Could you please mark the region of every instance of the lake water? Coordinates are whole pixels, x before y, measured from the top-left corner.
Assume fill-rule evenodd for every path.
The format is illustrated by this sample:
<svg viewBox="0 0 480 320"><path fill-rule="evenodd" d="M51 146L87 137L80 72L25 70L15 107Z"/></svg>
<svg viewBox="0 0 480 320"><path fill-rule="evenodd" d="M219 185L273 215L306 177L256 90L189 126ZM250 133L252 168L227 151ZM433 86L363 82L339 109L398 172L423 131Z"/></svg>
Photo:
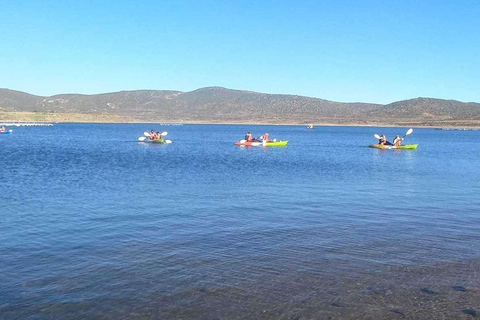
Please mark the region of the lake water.
<svg viewBox="0 0 480 320"><path fill-rule="evenodd" d="M12 135L0 135L1 160L0 173L0 319L232 319L374 318L395 319L403 317L438 318L439 314L459 319L480 308L480 249L480 131L447 131L417 128L404 142L420 144L418 150L382 150L367 148L376 141L372 134L386 134L391 141L396 134L404 134L408 128L342 127L316 127L312 130L299 126L107 124L59 124L52 127L15 127ZM290 140L287 147L247 148L234 145L248 130L258 137L268 130L270 137ZM152 128L159 131L168 130L172 145L158 145L136 142L137 138Z"/></svg>

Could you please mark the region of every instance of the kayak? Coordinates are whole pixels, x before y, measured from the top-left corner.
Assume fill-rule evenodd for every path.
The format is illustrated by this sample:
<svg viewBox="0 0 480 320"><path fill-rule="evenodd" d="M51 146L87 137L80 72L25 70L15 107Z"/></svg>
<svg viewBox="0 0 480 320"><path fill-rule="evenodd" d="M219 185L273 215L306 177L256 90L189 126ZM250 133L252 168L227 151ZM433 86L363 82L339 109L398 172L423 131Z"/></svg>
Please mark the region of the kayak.
<svg viewBox="0 0 480 320"><path fill-rule="evenodd" d="M170 140L159 139L155 140L146 139L141 142L144 142L156 144L169 144L173 142Z"/></svg>
<svg viewBox="0 0 480 320"><path fill-rule="evenodd" d="M286 146L288 142L288 140L281 140L279 141L271 141L266 143L266 146Z"/></svg>
<svg viewBox="0 0 480 320"><path fill-rule="evenodd" d="M419 144L404 145L398 146L388 145L375 144L368 146L372 148L385 149L404 149L413 150L417 149L418 145Z"/></svg>
<svg viewBox="0 0 480 320"><path fill-rule="evenodd" d="M8 134L12 133L12 130L10 129L11 130L3 131L4 132L0 131L0 134Z"/></svg>
<svg viewBox="0 0 480 320"><path fill-rule="evenodd" d="M268 146L266 147L273 146L286 146L288 142L288 140L272 141L267 142L264 144L263 142L259 141L248 141L243 140L236 142L235 145L240 146Z"/></svg>

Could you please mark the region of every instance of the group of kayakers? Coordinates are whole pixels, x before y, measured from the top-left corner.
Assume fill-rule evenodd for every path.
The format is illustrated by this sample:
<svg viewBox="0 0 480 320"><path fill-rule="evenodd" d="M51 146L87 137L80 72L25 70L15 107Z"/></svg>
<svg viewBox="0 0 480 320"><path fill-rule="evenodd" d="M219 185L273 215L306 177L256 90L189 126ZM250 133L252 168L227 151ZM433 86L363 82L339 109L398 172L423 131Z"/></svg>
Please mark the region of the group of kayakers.
<svg viewBox="0 0 480 320"><path fill-rule="evenodd" d="M149 134L149 140L162 140L163 138L161 134L159 133L161 132L156 132L153 130L151 130Z"/></svg>
<svg viewBox="0 0 480 320"><path fill-rule="evenodd" d="M393 146L398 147L402 146L402 142L405 138L398 135L395 137L392 143L388 141L386 135L383 134L379 136L375 134L375 137L379 139L378 144L382 146ZM261 136L259 138L255 138L251 132L247 132L243 142L241 141L238 143L253 142L262 142L267 143L273 141L277 139L271 140L268 132L266 132ZM151 130L149 133L145 132L145 136L147 136L149 140L154 141L159 141L163 140L162 134L166 136L167 132L163 132L161 133L157 131ZM414 129L409 129L405 136L410 134ZM2 132L6 131L5 126L2 126L0 130Z"/></svg>
<svg viewBox="0 0 480 320"><path fill-rule="evenodd" d="M401 146L402 142L404 139L404 138L398 135L394 138L393 143L389 142L386 137L385 135L381 135L379 140L379 144L381 145L392 146Z"/></svg>
<svg viewBox="0 0 480 320"><path fill-rule="evenodd" d="M247 132L247 133L245 136L245 140L248 142L259 142L263 141L267 142L271 141L269 137L269 133L267 132L262 136L258 139L253 137L252 133L251 132Z"/></svg>

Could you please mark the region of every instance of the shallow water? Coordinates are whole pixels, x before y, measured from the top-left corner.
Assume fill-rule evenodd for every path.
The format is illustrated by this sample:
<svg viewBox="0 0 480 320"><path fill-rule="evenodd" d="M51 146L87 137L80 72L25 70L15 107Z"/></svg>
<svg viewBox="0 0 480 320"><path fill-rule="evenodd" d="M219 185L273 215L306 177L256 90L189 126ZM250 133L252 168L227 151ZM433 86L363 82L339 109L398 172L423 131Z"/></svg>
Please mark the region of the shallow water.
<svg viewBox="0 0 480 320"><path fill-rule="evenodd" d="M469 285L469 294L476 298L476 289L480 240L480 156L480 131L446 131L417 128L404 143L420 143L418 150L382 150L367 148L375 141L373 134L386 134L389 138L405 132L407 128L336 127L272 126L210 125L159 126L136 124L60 124L52 127L15 127L12 135L1 136L0 197L0 318L146 318L222 318L369 317L396 318L414 311L401 297L415 294L424 295L420 283L430 273L443 274L442 278L430 278L425 286L443 283L447 298L455 299L459 291L445 289L450 286ZM234 145L248 130L259 136L267 130L272 138L291 140L286 148L243 148ZM385 314L357 303L370 295L385 296L389 291L400 309ZM154 145L136 142L136 138L149 129L168 130L172 145ZM454 309L452 315L459 318L471 316ZM459 275L452 268L467 270ZM341 307L331 305L341 298Z"/></svg>

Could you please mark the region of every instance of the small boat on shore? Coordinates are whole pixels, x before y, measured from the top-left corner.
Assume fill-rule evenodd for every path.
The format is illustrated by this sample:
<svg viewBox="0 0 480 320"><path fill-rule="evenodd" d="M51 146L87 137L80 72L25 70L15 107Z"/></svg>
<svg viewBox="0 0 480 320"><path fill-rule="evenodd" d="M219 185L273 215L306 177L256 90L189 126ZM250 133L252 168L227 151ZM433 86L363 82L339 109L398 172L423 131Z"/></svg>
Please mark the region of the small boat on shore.
<svg viewBox="0 0 480 320"><path fill-rule="evenodd" d="M311 124L309 124L308 126L307 124L307 129L312 129L315 127Z"/></svg>

